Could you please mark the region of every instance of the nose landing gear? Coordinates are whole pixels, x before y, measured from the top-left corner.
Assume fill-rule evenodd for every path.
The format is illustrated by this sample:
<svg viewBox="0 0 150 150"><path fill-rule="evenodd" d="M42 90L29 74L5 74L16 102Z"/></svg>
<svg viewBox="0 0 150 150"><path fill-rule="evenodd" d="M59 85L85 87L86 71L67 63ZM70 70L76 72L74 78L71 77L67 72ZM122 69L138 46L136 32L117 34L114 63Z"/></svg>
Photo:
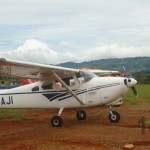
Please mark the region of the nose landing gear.
<svg viewBox="0 0 150 150"><path fill-rule="evenodd" d="M117 111L113 111L110 105L109 108L109 114L108 119L109 117L110 122L114 123L118 123L120 120L120 115Z"/></svg>

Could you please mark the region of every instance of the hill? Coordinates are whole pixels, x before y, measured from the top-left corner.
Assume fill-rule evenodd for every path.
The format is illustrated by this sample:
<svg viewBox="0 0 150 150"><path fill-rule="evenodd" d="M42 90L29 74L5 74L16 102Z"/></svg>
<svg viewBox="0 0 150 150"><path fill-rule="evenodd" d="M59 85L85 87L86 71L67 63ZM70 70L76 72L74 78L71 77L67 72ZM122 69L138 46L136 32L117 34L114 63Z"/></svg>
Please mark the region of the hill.
<svg viewBox="0 0 150 150"><path fill-rule="evenodd" d="M72 68L94 68L108 70L116 70L122 72L124 72L123 65L126 69L126 72L131 74L137 79L138 83L143 84L150 84L150 57L137 57L133 58L124 58L104 59L92 61L79 63L70 62L59 64L59 66L67 67Z"/></svg>
<svg viewBox="0 0 150 150"><path fill-rule="evenodd" d="M125 67L127 72L130 73L138 75L141 74L149 74L150 76L150 57L137 57L133 58L121 58L107 59L103 59L86 62L78 63L71 62L63 63L59 64L59 66L73 68L97 68L107 70L117 70L123 72L124 72L123 67L123 66Z"/></svg>

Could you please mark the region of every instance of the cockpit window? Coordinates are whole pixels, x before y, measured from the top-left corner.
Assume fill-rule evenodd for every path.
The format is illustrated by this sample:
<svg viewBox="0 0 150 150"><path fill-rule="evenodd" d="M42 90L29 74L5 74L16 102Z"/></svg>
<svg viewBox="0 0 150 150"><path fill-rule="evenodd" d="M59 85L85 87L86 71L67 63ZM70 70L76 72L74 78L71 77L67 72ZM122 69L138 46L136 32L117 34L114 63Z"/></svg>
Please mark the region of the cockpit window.
<svg viewBox="0 0 150 150"><path fill-rule="evenodd" d="M83 77L85 82L89 81L90 80L94 77L96 77L96 75L91 72L87 71L80 71L81 78L82 77Z"/></svg>
<svg viewBox="0 0 150 150"><path fill-rule="evenodd" d="M51 89L53 89L53 83L49 82L46 82L42 84L42 89L46 90Z"/></svg>

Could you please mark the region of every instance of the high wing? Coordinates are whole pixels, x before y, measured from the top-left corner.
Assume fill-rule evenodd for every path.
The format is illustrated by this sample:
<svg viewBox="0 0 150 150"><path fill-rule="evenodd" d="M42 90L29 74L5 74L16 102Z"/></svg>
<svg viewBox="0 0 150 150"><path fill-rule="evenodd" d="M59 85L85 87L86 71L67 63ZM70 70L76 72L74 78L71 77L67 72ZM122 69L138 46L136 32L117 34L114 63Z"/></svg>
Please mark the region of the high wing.
<svg viewBox="0 0 150 150"><path fill-rule="evenodd" d="M94 69L86 68L81 68L81 70L87 70L99 76L110 75L117 74L120 72L116 71L108 70Z"/></svg>
<svg viewBox="0 0 150 150"><path fill-rule="evenodd" d="M50 80L54 78L53 73L54 75L54 71L60 78L72 77L74 74L79 72L79 69L74 69L62 67L50 65L40 64L36 63L32 63L20 61L12 60L8 59L0 58L0 75L3 76L10 76L22 78L27 78L41 80Z"/></svg>
<svg viewBox="0 0 150 150"><path fill-rule="evenodd" d="M61 78L71 77L75 74L79 72L80 70L84 70L89 71L99 76L109 74L113 74L113 73L117 74L118 72L119 71L114 71L95 69L87 69L89 68L75 69L62 67L51 65L40 64L36 63L32 63L20 61L13 60L2 58L0 58L0 76L10 76L14 77L25 78L41 80L52 80L54 77L54 73L58 75Z"/></svg>

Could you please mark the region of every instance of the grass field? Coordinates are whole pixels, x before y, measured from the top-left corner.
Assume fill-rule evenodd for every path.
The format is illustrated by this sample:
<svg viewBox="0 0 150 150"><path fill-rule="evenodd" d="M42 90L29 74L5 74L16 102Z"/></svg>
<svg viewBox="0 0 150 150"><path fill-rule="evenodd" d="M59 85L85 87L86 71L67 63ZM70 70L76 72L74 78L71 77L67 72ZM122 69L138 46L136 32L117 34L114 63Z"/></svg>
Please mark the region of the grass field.
<svg viewBox="0 0 150 150"><path fill-rule="evenodd" d="M138 92L138 98L134 95L131 89L129 89L129 91L125 94L123 99L124 99L125 102L129 102L131 105L135 105L141 102L146 102L150 103L150 84L146 85L136 85L136 88ZM24 113L24 109L0 109L0 119L9 118L19 119L23 120L28 118L24 115L23 111ZM40 110L41 112L41 109Z"/></svg>

